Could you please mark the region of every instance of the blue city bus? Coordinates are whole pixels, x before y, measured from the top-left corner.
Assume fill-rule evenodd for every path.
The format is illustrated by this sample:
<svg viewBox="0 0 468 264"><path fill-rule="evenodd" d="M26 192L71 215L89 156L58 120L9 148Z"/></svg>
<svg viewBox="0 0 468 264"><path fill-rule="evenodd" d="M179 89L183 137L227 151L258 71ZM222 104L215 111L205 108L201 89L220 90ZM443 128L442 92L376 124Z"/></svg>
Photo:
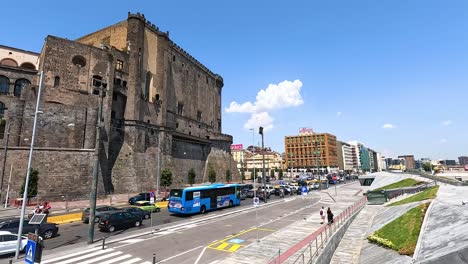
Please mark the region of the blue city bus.
<svg viewBox="0 0 468 264"><path fill-rule="evenodd" d="M240 184L212 184L203 186L190 187L182 189L173 189L170 191L168 205L169 212L180 214L186 214L205 213L208 211L226 207L231 207L240 205Z"/></svg>

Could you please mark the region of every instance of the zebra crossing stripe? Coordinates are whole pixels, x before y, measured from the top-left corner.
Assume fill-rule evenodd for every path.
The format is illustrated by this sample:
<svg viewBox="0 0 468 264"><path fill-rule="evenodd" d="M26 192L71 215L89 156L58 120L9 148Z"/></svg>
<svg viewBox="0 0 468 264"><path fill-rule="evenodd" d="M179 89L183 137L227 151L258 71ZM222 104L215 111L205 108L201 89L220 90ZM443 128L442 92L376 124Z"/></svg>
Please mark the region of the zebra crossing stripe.
<svg viewBox="0 0 468 264"><path fill-rule="evenodd" d="M140 258L135 258L128 260L124 262L119 263L121 264L132 264L141 260Z"/></svg>
<svg viewBox="0 0 468 264"><path fill-rule="evenodd" d="M123 260L131 257L133 256L129 254L125 254L127 255L120 256L104 262L99 263L101 264L109 264Z"/></svg>
<svg viewBox="0 0 468 264"><path fill-rule="evenodd" d="M61 260L56 263L67 264L75 262L81 260L96 256L100 255L104 253L105 254L114 250L112 248L105 250L101 250L88 254L81 255L84 253L82 252L80 252L80 256L66 260ZM66 257L62 257L59 259L65 259L71 257L69 256L64 256ZM49 262L47 263L54 263L58 260L54 260Z"/></svg>
<svg viewBox="0 0 468 264"><path fill-rule="evenodd" d="M102 249L100 247L96 247L88 250L80 251L75 253L67 254L67 255L55 258L41 261L42 264L46 264L54 262L60 260L76 256L88 253L94 251Z"/></svg>
<svg viewBox="0 0 468 264"><path fill-rule="evenodd" d="M78 263L80 264L84 264L97 263L95 262L100 263L98 261L113 257L114 256L121 254L123 253L120 251L114 251L116 252L112 252L109 254L101 255L100 257L94 258L87 261L81 262Z"/></svg>

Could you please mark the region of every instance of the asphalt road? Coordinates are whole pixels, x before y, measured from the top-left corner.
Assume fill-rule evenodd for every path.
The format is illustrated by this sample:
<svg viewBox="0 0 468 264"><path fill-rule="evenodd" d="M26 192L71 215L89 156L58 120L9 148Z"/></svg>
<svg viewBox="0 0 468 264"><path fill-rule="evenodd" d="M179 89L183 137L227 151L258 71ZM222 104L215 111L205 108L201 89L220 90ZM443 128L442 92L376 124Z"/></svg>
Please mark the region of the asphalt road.
<svg viewBox="0 0 468 264"><path fill-rule="evenodd" d="M55 249L62 246L70 245L82 242L86 242L88 237L88 225L80 222L76 222L74 223L59 225L59 236L51 239L45 240L45 250ZM200 217L200 215L188 216L177 216L168 212L167 208L162 208L161 212L157 213L153 213L152 222L151 224L151 220L144 220L142 227L139 229L143 229L151 226L156 227L165 224L183 221L188 221L194 218ZM105 237L113 236L135 231L138 228L133 228L125 230L120 230L113 233L103 232L100 231L95 224L95 240ZM241 206L219 210L216 212L226 212L237 209L252 206L252 198L248 198L241 201ZM272 195L271 201L279 200L279 197Z"/></svg>

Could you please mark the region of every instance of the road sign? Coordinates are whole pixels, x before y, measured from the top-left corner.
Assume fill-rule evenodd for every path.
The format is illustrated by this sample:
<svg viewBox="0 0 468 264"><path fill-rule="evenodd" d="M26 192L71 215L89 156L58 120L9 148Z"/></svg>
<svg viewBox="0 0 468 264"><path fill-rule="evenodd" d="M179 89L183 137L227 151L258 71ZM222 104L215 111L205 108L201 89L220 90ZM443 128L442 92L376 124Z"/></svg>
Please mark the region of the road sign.
<svg viewBox="0 0 468 264"><path fill-rule="evenodd" d="M153 204L155 203L155 198L154 197L150 197L150 204L154 205Z"/></svg>
<svg viewBox="0 0 468 264"><path fill-rule="evenodd" d="M28 240L26 247L25 256L25 262L30 264L34 264L34 260L36 249L36 242L32 240Z"/></svg>
<svg viewBox="0 0 468 264"><path fill-rule="evenodd" d="M150 194L150 197L155 197L155 195L154 191L152 191L148 194Z"/></svg>
<svg viewBox="0 0 468 264"><path fill-rule="evenodd" d="M284 185L284 181L280 180L279 183L279 185Z"/></svg>
<svg viewBox="0 0 468 264"><path fill-rule="evenodd" d="M258 197L254 197L253 202L255 207L259 206L259 198Z"/></svg>
<svg viewBox="0 0 468 264"><path fill-rule="evenodd" d="M302 186L301 191L302 195L306 196L307 194L307 187L306 186Z"/></svg>

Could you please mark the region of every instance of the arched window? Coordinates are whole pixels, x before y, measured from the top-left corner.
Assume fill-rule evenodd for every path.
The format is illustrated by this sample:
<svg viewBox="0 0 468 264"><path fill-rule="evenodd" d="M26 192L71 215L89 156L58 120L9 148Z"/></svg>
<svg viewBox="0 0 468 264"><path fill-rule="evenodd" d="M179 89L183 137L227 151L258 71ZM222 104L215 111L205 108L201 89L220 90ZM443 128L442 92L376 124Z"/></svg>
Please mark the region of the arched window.
<svg viewBox="0 0 468 264"><path fill-rule="evenodd" d="M145 99L149 99L150 89L150 87L152 76L151 72L148 71L146 75L146 80L144 93Z"/></svg>
<svg viewBox="0 0 468 264"><path fill-rule="evenodd" d="M59 76L55 76L54 80L54 84L53 87L58 87L60 84L60 77Z"/></svg>
<svg viewBox="0 0 468 264"><path fill-rule="evenodd" d="M9 58L6 58L0 61L0 65L8 66L13 67L18 67L18 63L14 60Z"/></svg>
<svg viewBox="0 0 468 264"><path fill-rule="evenodd" d="M27 62L23 63L22 63L20 67L25 69L36 70L36 68L34 64Z"/></svg>
<svg viewBox="0 0 468 264"><path fill-rule="evenodd" d="M9 87L10 81L7 77L3 76L0 75L0 94L9 94Z"/></svg>
<svg viewBox="0 0 468 264"><path fill-rule="evenodd" d="M72 63L77 66L80 67L84 67L86 64L86 59L83 57L79 55L77 55L72 58Z"/></svg>
<svg viewBox="0 0 468 264"><path fill-rule="evenodd" d="M14 91L14 96L19 97L21 96L21 93L25 86L29 85L32 83L29 80L25 79L19 79L15 82Z"/></svg>
<svg viewBox="0 0 468 264"><path fill-rule="evenodd" d="M0 101L0 118L3 118L4 116L4 112L6 108L4 103Z"/></svg>

